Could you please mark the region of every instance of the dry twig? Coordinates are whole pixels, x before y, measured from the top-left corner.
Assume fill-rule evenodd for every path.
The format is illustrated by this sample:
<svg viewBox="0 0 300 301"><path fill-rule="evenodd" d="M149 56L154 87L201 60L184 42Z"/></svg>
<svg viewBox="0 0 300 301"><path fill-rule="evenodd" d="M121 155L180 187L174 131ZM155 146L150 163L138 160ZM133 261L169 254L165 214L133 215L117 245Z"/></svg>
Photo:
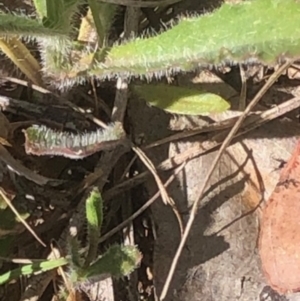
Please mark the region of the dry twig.
<svg viewBox="0 0 300 301"><path fill-rule="evenodd" d="M118 232L129 223L131 222L141 214L154 203L155 200L160 196L161 196L161 190L160 190L151 198L140 208L128 218L117 226L111 230L107 233L101 236L99 243L103 242ZM175 178L178 173L184 168L185 164L186 163L182 163L174 172L164 184L164 188L168 187L172 182Z"/></svg>
<svg viewBox="0 0 300 301"><path fill-rule="evenodd" d="M183 233L184 228L182 219L180 214L177 208L175 203L169 196L159 176L158 175L154 165L146 155L141 149L135 146L132 146L132 149L148 169L153 176L157 184L161 196L164 203L170 205L177 219L179 224L180 232Z"/></svg>
<svg viewBox="0 0 300 301"><path fill-rule="evenodd" d="M30 226L22 217L15 208L7 197L5 193L1 187L0 190L0 194L3 199L16 216L25 227L39 243L44 247L46 247L46 245L38 236L35 232Z"/></svg>
<svg viewBox="0 0 300 301"><path fill-rule="evenodd" d="M248 116L239 132L233 137L235 138L239 137L268 122L300 107L300 97L295 97L277 106L262 112ZM172 169L186 161L190 160L194 158L208 153L214 151L220 147L222 139L224 139L224 134L227 133L223 131L210 139L202 143L201 147L197 146L191 148L186 151L165 160L156 166L157 171L166 171ZM130 179L126 180L121 183L116 185L111 189L105 192L103 196L105 200L109 200L120 193L144 182L150 175L149 171L145 171ZM195 135L197 131L201 132L201 129L193 131L195 130L186 132L188 138L189 136ZM230 122L232 127L237 118L232 118ZM178 140L177 134L174 135L174 140ZM180 133L182 139L185 133Z"/></svg>
<svg viewBox="0 0 300 301"><path fill-rule="evenodd" d="M200 190L199 196L193 205L184 233L178 248L173 259L169 272L162 291L160 297L161 301L165 299L171 282L179 259L187 239L196 216L199 205L205 190L212 175L220 159L227 147L230 143L241 126L246 117L258 102L284 71L293 63L289 61L284 64L275 72L272 75L261 89L256 95L239 118L231 130L222 144L205 178L204 183Z"/></svg>

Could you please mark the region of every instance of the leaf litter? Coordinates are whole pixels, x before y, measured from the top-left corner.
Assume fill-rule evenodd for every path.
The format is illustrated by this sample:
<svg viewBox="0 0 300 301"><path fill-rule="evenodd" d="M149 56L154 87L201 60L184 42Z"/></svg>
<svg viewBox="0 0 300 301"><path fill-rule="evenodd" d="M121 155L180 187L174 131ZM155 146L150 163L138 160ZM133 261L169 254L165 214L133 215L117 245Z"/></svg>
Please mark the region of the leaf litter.
<svg viewBox="0 0 300 301"><path fill-rule="evenodd" d="M63 160L56 158L40 160L33 158L34 159L29 159L29 165L26 166L30 166L30 170L34 169L37 170L43 174L43 170L44 171L54 165L56 165L56 167L52 168L49 173L48 171L46 175L50 175L54 178L58 178L61 177L61 178L70 180L66 173L71 169L72 173L73 173L72 178L72 182L73 180L76 183L81 182L77 180L80 178L81 179L85 176L91 172L92 168L90 165L94 165L93 164L97 159L91 158L94 159L93 163L91 163L87 161L84 162L84 164L79 164L75 162L67 161L63 159ZM52 193L52 196L51 194L44 200L46 204L41 204L44 206L43 211L44 209L44 213L48 214L47 210L52 211L51 206L52 208L53 203L51 203L53 196L60 195L54 190L49 188L49 192L44 194ZM31 192L35 190L40 192L39 193L39 194L35 196L35 200L39 200L40 201L45 198L45 196L42 195L41 190L39 191L38 188L34 186L31 182L25 180L23 184L21 180L21 185L23 185L22 190L25 187L32 191ZM208 293L205 289L207 284L202 284L201 286L201 273L199 273L199 268L197 269L196 267L196 272L194 273L195 279L199 280L198 281L197 285L202 297L206 294L209 294ZM19 250L19 252L23 257L25 252L28 251L30 255L36 255L38 256L39 254L30 254L32 251L34 245L35 244L31 241L29 245L24 249L28 249L26 250ZM226 300L227 293L225 289L225 285L224 287L219 287L219 291L218 289L217 292L219 298L225 297L221 300ZM26 163L28 159L22 152L21 147L19 150L19 154L17 153L22 162ZM46 223L50 223L54 225L56 220L51 220L50 216L51 218L51 214L49 215L48 216L48 220L46 219L42 222ZM223 271L226 269L226 264L224 268L222 268L222 266L219 261L218 263L220 268L220 275L224 277L225 274L221 274L226 272ZM36 223L35 225L39 224L38 220L42 218L37 213L34 217ZM177 288L179 292L183 292L183 286L187 284L187 283L180 282L182 286L180 286ZM167 215L160 220L156 219L157 224L163 226L163 222ZM65 205L68 205L66 204L59 209L64 208L69 208L66 211L71 208L75 208L75 203L71 203L73 204L69 207ZM198 178L199 176L199 167L196 166L196 174ZM212 266L215 272L217 265L215 261ZM62 212L61 216L57 214L57 216L62 218L63 221L63 215L67 212ZM165 262L161 265L168 269L168 267ZM44 232L42 231L43 234L47 233L47 236L49 233L49 237L52 237L51 233ZM242 231L238 233L242 236L245 229L242 229ZM220 240L220 244L221 246L223 242L225 247L227 247L226 243L225 243ZM210 230L213 234L214 230L214 226L212 226ZM158 284L157 283L157 278L154 277L154 283ZM226 259L226 258L227 257L223 257L221 263ZM47 192L47 187L45 186L44 192ZM173 232L174 230L174 223L170 223L173 227ZM18 150L14 144L14 150ZM245 281L245 287L247 287L247 281ZM189 290L188 285L185 287L188 291ZM247 295L243 300L247 300ZM149 123L147 126L149 132ZM257 152L258 152L261 151L256 148ZM201 170L201 173L204 173L204 170ZM39 230L43 228L38 226ZM190 295L196 297L195 293L194 291L194 295ZM182 300L183 300L188 297L183 297ZM213 212L215 211L211 209L207 209L212 211ZM17 145L21 145L21 143L17 143ZM189 172L191 173L194 171L190 170ZM69 198L71 193L67 195ZM156 253L158 247L156 245ZM158 128L157 131L158 131L162 130ZM193 145L193 140L190 145ZM156 261L155 265L159 264ZM206 279L209 284L209 279ZM255 153L255 147L253 147L254 151ZM234 234L237 235L238 231ZM61 166L58 169L57 166ZM74 186L74 182L73 181L72 184ZM59 204L59 202L56 202L56 204ZM56 205L56 208L60 206ZM158 212L155 210L154 208L154 212ZM236 227L235 230L239 230ZM241 255L242 257L243 255L243 251ZM29 259L32 256L28 256ZM275 134L274 131L273 129L273 134ZM208 164L210 164L209 161L208 159ZM190 247L193 246L191 243ZM176 159L176 153L174 156L175 156ZM195 165L195 162L192 164ZM170 230L168 233L169 233L170 236ZM204 250L199 250L202 251L206 251ZM69 189L68 185L67 189ZM29 201L27 200L25 199L25 201ZM161 237L158 239L162 239ZM208 243L210 242L208 239ZM205 266L203 269L205 270ZM192 176L196 177L195 175ZM164 212L166 211L161 210ZM169 250L171 249L166 248ZM159 213L158 216L160 216ZM257 295L259 291L258 290ZM276 148L276 143L275 146ZM21 152L21 157L20 155ZM19 182L19 177L18 180ZM65 187L63 188L66 189ZM235 214L236 216L236 211ZM207 226L206 224L205 227ZM161 234L160 232L159 235ZM54 237L55 235L52 236ZM39 253L41 254L42 252ZM157 257L157 252L156 255ZM191 270L191 265L190 268ZM232 299L227 299L230 300Z"/></svg>

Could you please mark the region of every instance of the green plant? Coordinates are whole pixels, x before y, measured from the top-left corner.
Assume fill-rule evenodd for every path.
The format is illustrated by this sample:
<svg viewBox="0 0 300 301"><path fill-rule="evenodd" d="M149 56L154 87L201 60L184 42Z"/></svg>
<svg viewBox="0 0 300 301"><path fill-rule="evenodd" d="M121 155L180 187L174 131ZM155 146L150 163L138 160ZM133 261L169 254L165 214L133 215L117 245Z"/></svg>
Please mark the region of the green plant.
<svg viewBox="0 0 300 301"><path fill-rule="evenodd" d="M125 143L126 135L122 125L120 122L110 123L105 129L99 129L94 132L89 132L74 134L67 132L58 132L44 126L34 125L23 131L25 135L25 150L27 154L32 154L40 156L43 155L58 155L67 157L73 159L81 159L97 152L101 150L110 149L120 144Z"/></svg>
<svg viewBox="0 0 300 301"><path fill-rule="evenodd" d="M98 243L100 236L100 231L103 219L103 213L102 209L103 205L101 195L97 188L94 187L86 201L87 238L87 246L85 250L81 250L76 235L70 234L68 256L53 260L36 260L31 264L25 265L4 274L0 276L0 285L10 281L21 276L30 275L37 273L44 272L63 266L67 266L67 270L68 280L73 288L82 285L86 282L102 279L109 276L116 277L121 277L130 274L139 264L141 259L141 255L138 249L134 246L126 246L114 245L108 248L104 254L97 258Z"/></svg>
<svg viewBox="0 0 300 301"><path fill-rule="evenodd" d="M171 29L153 36L144 36L122 43L117 43L112 46L107 41L107 35L117 10L116 6L109 4L102 4L95 0L88 0L90 8L86 18L94 21L88 26L83 26L83 20L79 30L74 25L73 19L75 13L79 8L82 2L78 0L50 1L44 0L42 5L36 0L35 5L39 15L39 19L32 19L22 16L3 14L0 19L0 34L5 37L19 36L35 39L40 44L43 70L44 74L51 77L59 88L65 89L75 84L82 83L92 76L100 80L121 76L126 78L137 77L149 79L157 78L177 72L222 65L243 63L248 64L256 63L273 64L288 58L297 58L300 53L300 3L293 0L261 0L245 1L239 4L224 4L214 13L180 19ZM94 44L84 42L84 30L97 32L97 38Z"/></svg>

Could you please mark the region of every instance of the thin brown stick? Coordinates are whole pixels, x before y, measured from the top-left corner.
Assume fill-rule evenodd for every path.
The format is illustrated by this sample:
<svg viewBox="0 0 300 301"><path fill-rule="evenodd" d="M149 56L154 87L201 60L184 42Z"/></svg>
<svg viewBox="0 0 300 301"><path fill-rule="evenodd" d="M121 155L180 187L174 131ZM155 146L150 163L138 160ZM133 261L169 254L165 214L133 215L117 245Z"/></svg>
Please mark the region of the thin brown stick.
<svg viewBox="0 0 300 301"><path fill-rule="evenodd" d="M95 114L96 115L100 114L99 113L99 104L96 88L95 84L95 80L93 77L90 82L91 82L92 90L94 98Z"/></svg>
<svg viewBox="0 0 300 301"><path fill-rule="evenodd" d="M155 200L161 195L161 191L160 190L152 196L146 203L128 218L117 226L111 230L107 233L101 236L99 243L102 243L113 235L118 232L129 223L131 222L141 214L154 203ZM176 168L174 172L163 185L165 189L166 188L172 183L176 176L184 167L186 163L185 162L180 165L180 166Z"/></svg>
<svg viewBox="0 0 300 301"><path fill-rule="evenodd" d="M72 286L70 282L69 280L68 282L67 276L63 268L62 267L58 267L58 269L60 273L63 280L64 284L66 287L69 293L69 295L72 291ZM52 242L50 245L51 251L54 255L54 258L57 259L60 257L56 256L58 252L56 251L56 247L55 249Z"/></svg>
<svg viewBox="0 0 300 301"><path fill-rule="evenodd" d="M204 133L208 133L220 130L226 129L232 127L237 120L239 116L234 116L236 117L229 118L225 120L211 124L205 125L191 130L185 131L180 132L158 140L147 145L141 147L142 150L145 150L160 146L166 143L174 142L174 141L191 137ZM122 177L123 179L137 158L136 154L131 160L125 170ZM255 113L258 114L258 112Z"/></svg>
<svg viewBox="0 0 300 301"><path fill-rule="evenodd" d="M221 130L227 129L232 127L242 113L241 113L237 116L233 117L217 122L199 127L197 127L194 129L180 132L161 139L142 147L143 150L148 149L159 146L163 144L176 141L181 139L185 139L197 135L205 133L209 133ZM261 112L256 112L252 114L258 114Z"/></svg>
<svg viewBox="0 0 300 301"><path fill-rule="evenodd" d="M53 185L62 183L62 181L60 180L53 179L42 176L32 171L23 165L18 161L12 157L5 147L0 144L0 160L4 162L11 171L26 178L27 179L37 184L42 186L48 184Z"/></svg>
<svg viewBox="0 0 300 301"><path fill-rule="evenodd" d="M166 280L162 291L160 297L161 301L165 299L171 282L179 259L188 237L192 226L194 222L200 202L210 179L221 157L235 135L238 131L246 117L258 102L284 71L293 63L289 61L284 64L275 72L272 75L265 84L256 95L247 107L227 136L220 148L204 180L204 183L200 190L199 196L193 205L190 216L185 229L184 234L181 240L174 257Z"/></svg>
<svg viewBox="0 0 300 301"><path fill-rule="evenodd" d="M123 122L127 106L128 96L128 85L127 81L121 78L117 79L116 89L116 93L113 110L112 111L112 119L115 120L122 120L122 124Z"/></svg>
<svg viewBox="0 0 300 301"><path fill-rule="evenodd" d="M141 149L136 146L132 145L132 150L136 153L139 158L145 165L153 176L156 182L161 195L163 202L167 205L168 203L172 209L177 219L179 224L180 231L182 234L184 230L183 223L181 216L177 208L175 203L169 196L159 176L158 175L154 165L151 161Z"/></svg>
<svg viewBox="0 0 300 301"><path fill-rule="evenodd" d="M153 176L156 182L158 187L161 192L162 199L163 201L166 205L171 203L170 199L158 175L154 165L151 161L145 154L141 149L136 146L132 145L132 149L148 169L149 171Z"/></svg>
<svg viewBox="0 0 300 301"><path fill-rule="evenodd" d="M256 115L256 114L248 116L243 125L242 129L239 133L235 135L235 138L239 137L266 123L283 115L291 111L300 107L300 98L296 97L268 110L262 112ZM165 160L156 166L158 171L164 171L169 170L179 165L186 160L190 160L196 157L201 156L209 152L216 150L221 144L218 139L213 137L210 141L204 141L200 148L199 146L193 147L183 152ZM105 192L103 196L104 200L109 200L120 193L144 182L149 176L149 172L145 171L130 179L128 179L116 185L111 189ZM224 130L222 133L217 135L217 137L224 134Z"/></svg>
<svg viewBox="0 0 300 301"><path fill-rule="evenodd" d="M43 94L51 94L53 95L64 104L76 111L82 114L87 118L93 122L101 127L106 127L106 124L91 114L87 114L85 110L82 108L77 106L70 101L67 100L63 98L59 95L44 88L34 84L30 84L30 83L24 80L19 79L11 77L3 77L3 79L19 84L23 86L29 87L36 91L37 91Z"/></svg>
<svg viewBox="0 0 300 301"><path fill-rule="evenodd" d="M5 193L1 187L0 189L0 194L3 199L13 212L20 221L25 227L33 236L42 246L46 247L46 245L38 236L35 232L30 226L21 216L11 202L7 197Z"/></svg>
<svg viewBox="0 0 300 301"><path fill-rule="evenodd" d="M241 89L239 103L239 110L242 111L246 108L247 90L247 79L245 73L244 67L241 63L239 66L240 67L240 71L241 83L242 84Z"/></svg>

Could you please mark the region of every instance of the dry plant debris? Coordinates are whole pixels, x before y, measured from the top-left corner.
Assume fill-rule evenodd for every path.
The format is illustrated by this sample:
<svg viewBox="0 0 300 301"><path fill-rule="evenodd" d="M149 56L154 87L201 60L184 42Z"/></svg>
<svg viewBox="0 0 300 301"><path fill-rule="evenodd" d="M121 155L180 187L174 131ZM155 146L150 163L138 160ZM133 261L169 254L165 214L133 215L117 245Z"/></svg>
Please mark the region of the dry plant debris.
<svg viewBox="0 0 300 301"><path fill-rule="evenodd" d="M262 262L263 270L268 281L275 290L282 294L300 291L300 259L299 255L300 249L299 225L300 205L299 199L300 189L299 183L300 177L300 141L298 141L291 157L282 170L280 174L280 179L266 205L263 211L263 215L261 223L261 230L259 242L259 250Z"/></svg>

